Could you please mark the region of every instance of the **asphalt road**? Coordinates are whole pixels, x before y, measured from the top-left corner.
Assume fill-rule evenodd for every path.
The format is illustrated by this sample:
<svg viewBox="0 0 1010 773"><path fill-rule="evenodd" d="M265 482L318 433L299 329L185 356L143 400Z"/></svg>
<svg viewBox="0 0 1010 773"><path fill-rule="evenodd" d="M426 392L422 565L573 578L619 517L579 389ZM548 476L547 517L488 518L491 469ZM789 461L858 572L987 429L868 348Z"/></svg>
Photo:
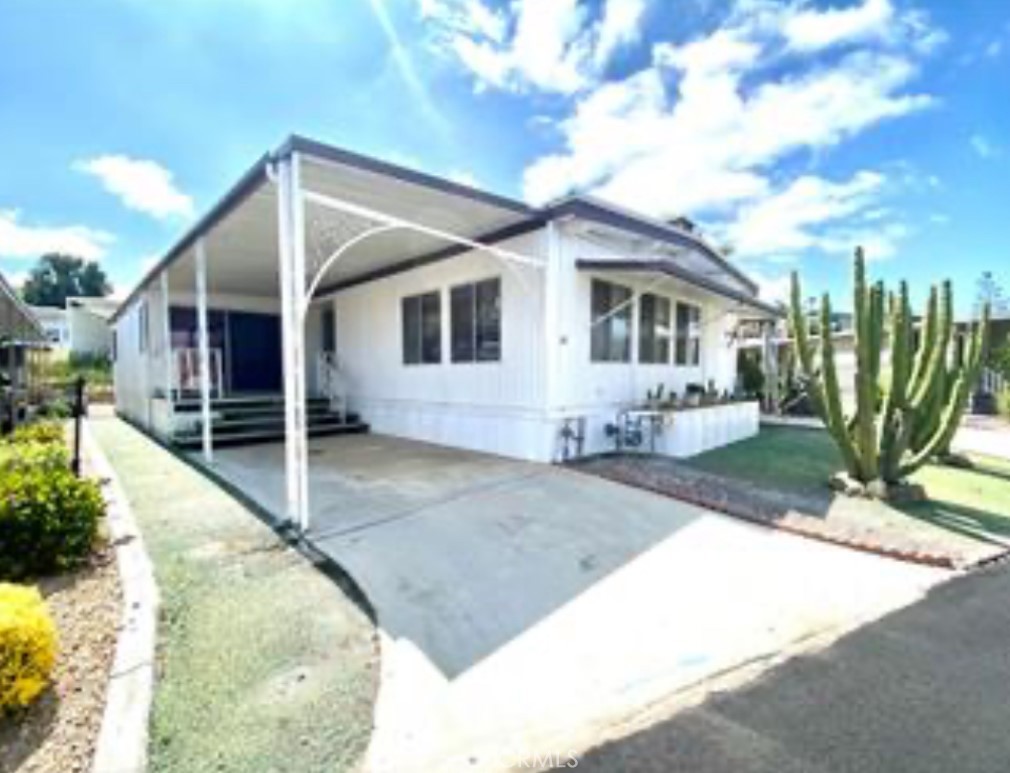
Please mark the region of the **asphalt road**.
<svg viewBox="0 0 1010 773"><path fill-rule="evenodd" d="M1010 566L964 576L934 589L924 600L852 633L822 652L788 661L742 689L710 697L704 704L623 740L599 748L581 757L578 770L713 773L830 773L882 771L889 773L992 773L1010 770Z"/></svg>

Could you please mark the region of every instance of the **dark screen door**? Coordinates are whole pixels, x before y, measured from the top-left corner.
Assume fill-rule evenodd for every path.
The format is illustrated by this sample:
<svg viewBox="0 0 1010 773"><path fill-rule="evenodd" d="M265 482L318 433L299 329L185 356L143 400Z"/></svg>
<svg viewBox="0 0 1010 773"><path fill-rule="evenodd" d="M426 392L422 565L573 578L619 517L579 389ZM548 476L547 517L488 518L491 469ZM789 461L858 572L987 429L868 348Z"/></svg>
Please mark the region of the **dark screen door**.
<svg viewBox="0 0 1010 773"><path fill-rule="evenodd" d="M231 311L228 315L228 327L231 385L232 392L253 391L279 392L282 384L281 335L279 316L274 315Z"/></svg>

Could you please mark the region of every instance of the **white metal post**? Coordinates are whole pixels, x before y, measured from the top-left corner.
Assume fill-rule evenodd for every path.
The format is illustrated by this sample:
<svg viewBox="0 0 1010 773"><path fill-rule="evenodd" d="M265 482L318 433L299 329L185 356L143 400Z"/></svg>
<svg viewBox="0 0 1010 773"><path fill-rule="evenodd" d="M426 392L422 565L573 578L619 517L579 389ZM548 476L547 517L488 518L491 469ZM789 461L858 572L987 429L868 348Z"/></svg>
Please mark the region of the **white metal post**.
<svg viewBox="0 0 1010 773"><path fill-rule="evenodd" d="M168 425L171 431L174 427L173 370L173 355L171 335L170 305L168 275L167 270L163 270L160 276L160 285L162 300L162 306L163 322L162 326L164 366L166 408L168 415Z"/></svg>
<svg viewBox="0 0 1010 773"><path fill-rule="evenodd" d="M203 454L207 463L213 463L210 388L210 362L208 332L206 259L205 239L202 237L197 240L195 250L197 301L199 365L201 397L201 413Z"/></svg>
<svg viewBox="0 0 1010 773"><path fill-rule="evenodd" d="M290 158L278 161L277 175L279 248L284 376L285 416L286 516L304 532L309 528L308 483L308 456L307 451L304 334L305 250L304 204L300 187L300 164L298 154L292 154Z"/></svg>
<svg viewBox="0 0 1010 773"><path fill-rule="evenodd" d="M560 376L564 354L561 349L560 278L562 255L557 221L549 221L546 226L547 254L543 287L544 326L545 376L545 398L547 415L552 417L561 405L561 387Z"/></svg>

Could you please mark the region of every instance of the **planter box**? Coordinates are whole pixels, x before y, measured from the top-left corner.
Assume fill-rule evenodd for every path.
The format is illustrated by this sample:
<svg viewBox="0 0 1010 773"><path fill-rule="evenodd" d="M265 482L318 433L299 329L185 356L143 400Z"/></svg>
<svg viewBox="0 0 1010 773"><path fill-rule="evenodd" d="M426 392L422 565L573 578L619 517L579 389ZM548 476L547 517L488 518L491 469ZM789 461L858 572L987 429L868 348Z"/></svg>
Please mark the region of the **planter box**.
<svg viewBox="0 0 1010 773"><path fill-rule="evenodd" d="M749 401L681 409L674 412L671 425L665 427L662 433L656 440L656 452L678 458L688 457L754 436L758 433L760 416L759 401Z"/></svg>

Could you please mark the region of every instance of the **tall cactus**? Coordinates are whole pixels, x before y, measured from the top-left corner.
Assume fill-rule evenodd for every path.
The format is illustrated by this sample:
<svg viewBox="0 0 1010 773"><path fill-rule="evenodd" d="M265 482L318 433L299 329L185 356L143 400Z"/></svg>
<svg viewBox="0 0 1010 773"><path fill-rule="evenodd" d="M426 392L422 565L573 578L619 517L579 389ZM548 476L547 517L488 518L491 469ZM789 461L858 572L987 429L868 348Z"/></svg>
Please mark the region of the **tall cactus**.
<svg viewBox="0 0 1010 773"><path fill-rule="evenodd" d="M953 302L950 281L931 289L917 349L915 345L913 321L907 284L902 282L897 293L888 295L882 283L867 285L864 252L857 247L854 262L854 315L856 358L854 415L845 416L840 393L831 332L831 303L827 293L822 297L817 357L811 340L801 302L802 294L797 273L793 273L789 320L799 366L806 378L812 402L840 450L849 477L864 484L881 481L885 488L898 483L936 454L947 449L961 417L972 385L977 380L988 329L989 307L974 330L963 363L954 366L949 362L953 326ZM890 347L890 377L881 384L881 357L886 326Z"/></svg>

